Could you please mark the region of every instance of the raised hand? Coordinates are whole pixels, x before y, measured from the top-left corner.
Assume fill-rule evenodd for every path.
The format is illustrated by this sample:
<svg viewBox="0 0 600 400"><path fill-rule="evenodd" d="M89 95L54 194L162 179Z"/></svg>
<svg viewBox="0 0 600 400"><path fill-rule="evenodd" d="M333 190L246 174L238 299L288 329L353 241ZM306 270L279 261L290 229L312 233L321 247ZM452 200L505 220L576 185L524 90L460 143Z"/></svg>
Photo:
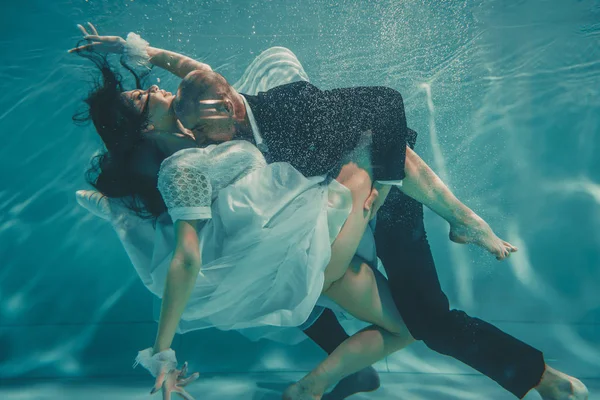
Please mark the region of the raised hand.
<svg viewBox="0 0 600 400"><path fill-rule="evenodd" d="M186 400L195 400L185 389L185 386L198 379L199 373L194 373L186 378L185 376L188 371L188 365L186 361L180 371L176 369L169 371L163 370L158 376L154 386L150 393L154 394L162 389L163 400L171 400L172 393L174 393Z"/></svg>
<svg viewBox="0 0 600 400"><path fill-rule="evenodd" d="M100 53L109 54L113 53L116 54L123 54L126 42L123 38L116 36L100 36L94 25L89 22L87 24L92 34L87 31L85 27L79 24L77 26L83 35L83 39L92 42L69 50L69 53L78 52L86 50L93 50Z"/></svg>

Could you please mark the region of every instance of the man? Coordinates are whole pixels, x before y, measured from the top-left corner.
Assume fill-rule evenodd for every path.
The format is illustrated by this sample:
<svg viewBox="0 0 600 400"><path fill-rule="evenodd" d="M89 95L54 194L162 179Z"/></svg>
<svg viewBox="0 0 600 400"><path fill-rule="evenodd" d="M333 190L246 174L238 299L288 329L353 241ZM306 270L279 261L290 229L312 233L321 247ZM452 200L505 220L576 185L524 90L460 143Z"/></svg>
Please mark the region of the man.
<svg viewBox="0 0 600 400"><path fill-rule="evenodd" d="M191 72L182 82L174 106L184 131L194 136L200 144L237 139L249 140L261 148L269 162L285 161L290 163L306 176L334 173L346 155L357 147L364 133L368 132L372 140L371 157L374 179L381 184L395 186L377 217L376 244L378 254L385 266L395 303L412 335L437 352L454 357L488 376L519 398L535 388L544 400L563 399L587 399L587 390L581 382L547 366L541 352L503 332L491 325L457 310L450 310L448 300L440 286L430 248L424 230L422 204L427 205L451 224L450 238L458 242L478 244L502 259L515 249L495 236L487 224L459 202L412 150L417 134L407 128L402 99L398 93L387 88L358 88L323 91L304 81L275 88L256 96L240 95L218 74L211 72ZM330 354L347 336L332 312L326 311L304 332ZM376 388L377 382L358 388L351 379L361 378L359 374L347 378L338 385L348 388L332 395L342 398L357 391Z"/></svg>

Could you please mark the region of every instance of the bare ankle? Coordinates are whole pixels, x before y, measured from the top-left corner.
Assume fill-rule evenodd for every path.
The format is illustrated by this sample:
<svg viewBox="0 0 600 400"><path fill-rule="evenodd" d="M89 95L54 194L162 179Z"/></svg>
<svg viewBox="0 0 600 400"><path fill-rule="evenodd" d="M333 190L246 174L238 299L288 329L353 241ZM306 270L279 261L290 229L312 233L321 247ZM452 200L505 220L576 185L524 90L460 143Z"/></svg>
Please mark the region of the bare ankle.
<svg viewBox="0 0 600 400"><path fill-rule="evenodd" d="M308 382L314 390L314 394L321 394L325 392L333 380L331 377L332 373L322 366L318 366L318 367L306 376Z"/></svg>

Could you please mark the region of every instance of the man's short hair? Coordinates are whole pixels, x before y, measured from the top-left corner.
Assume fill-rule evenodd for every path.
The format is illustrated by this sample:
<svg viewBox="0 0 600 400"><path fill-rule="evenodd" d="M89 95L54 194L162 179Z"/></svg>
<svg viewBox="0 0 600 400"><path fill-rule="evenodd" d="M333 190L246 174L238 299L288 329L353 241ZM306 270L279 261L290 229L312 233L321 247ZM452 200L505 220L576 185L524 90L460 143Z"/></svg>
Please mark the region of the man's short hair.
<svg viewBox="0 0 600 400"><path fill-rule="evenodd" d="M232 88L223 76L213 71L193 71L186 76L182 81L179 87L178 95L183 102L193 101L194 102L202 100L219 100L229 96L230 95Z"/></svg>
<svg viewBox="0 0 600 400"><path fill-rule="evenodd" d="M212 71L193 71L186 76L182 81L179 87L178 92L173 104L175 113L182 123L188 129L194 129L199 122L197 118L202 109L210 109L214 110L214 115L210 115L209 118L221 118L225 115L221 108L224 104L223 100L230 99L233 89L222 75ZM221 121L211 120L210 124L206 121L203 122L204 125L210 125L217 130L230 130L231 121ZM227 127L221 127L224 123Z"/></svg>

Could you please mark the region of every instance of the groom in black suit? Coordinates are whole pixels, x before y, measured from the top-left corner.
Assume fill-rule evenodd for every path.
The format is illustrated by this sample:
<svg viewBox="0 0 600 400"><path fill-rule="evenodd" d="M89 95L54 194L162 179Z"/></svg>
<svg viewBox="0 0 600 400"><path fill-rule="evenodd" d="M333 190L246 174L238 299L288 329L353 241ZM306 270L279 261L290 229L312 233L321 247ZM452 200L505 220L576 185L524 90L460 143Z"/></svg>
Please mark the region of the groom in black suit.
<svg viewBox="0 0 600 400"><path fill-rule="evenodd" d="M574 390L572 383L580 382L547 366L542 353L482 320L471 317L462 311L450 309L448 300L440 285L424 227L422 204L403 193L402 180L406 177L416 140L416 133L407 127L402 97L397 91L383 87L363 87L323 91L307 82L298 82L274 88L256 96L238 94L220 75L213 72L193 72L182 81L174 107L182 125L190 131L200 143L220 142L233 139L245 139L257 144L269 162L287 161L306 176L329 174L333 177L347 154L354 150L368 133L374 180L396 186L377 215L376 248L385 268L395 303L413 337L424 342L431 349L459 360L488 376L519 398L535 387L546 400L562 398ZM304 332L329 354L348 337L332 312L327 310ZM351 388L356 374L339 383ZM351 394L352 388L346 393L339 392L339 399Z"/></svg>

